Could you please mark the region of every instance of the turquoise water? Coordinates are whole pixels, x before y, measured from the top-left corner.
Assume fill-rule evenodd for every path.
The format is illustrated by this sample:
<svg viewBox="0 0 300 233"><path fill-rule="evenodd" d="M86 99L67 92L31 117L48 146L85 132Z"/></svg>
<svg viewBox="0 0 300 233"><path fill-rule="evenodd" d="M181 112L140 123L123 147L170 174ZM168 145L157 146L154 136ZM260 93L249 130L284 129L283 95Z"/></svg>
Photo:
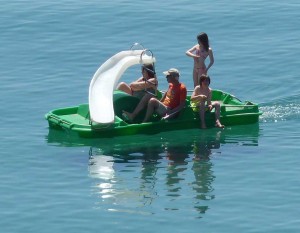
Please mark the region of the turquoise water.
<svg viewBox="0 0 300 233"><path fill-rule="evenodd" d="M169 232L300 232L300 222L298 214L300 207L299 155L300 99L299 64L300 42L300 4L295 0L288 0L282 3L271 1L200 1L175 1L162 3L158 1L91 1L83 2L65 0L61 1L12 1L2 2L0 10L0 76L1 84L0 165L0 230L7 233L24 232L150 232L156 231ZM211 69L212 87L229 92L244 100L250 100L260 104L260 110L264 112L257 125L228 127L224 130L213 129L166 132L156 135L94 140L79 140L49 129L43 115L53 109L87 102L89 82L100 64L119 51L128 49L134 42L139 42L153 51L157 60L156 69L158 74L171 67L178 68L188 89L192 89L192 61L184 52L196 43L196 36L201 30L208 33L215 57L215 63ZM127 71L123 80L129 82L141 74L138 66ZM160 74L160 88L166 90L167 84Z"/></svg>

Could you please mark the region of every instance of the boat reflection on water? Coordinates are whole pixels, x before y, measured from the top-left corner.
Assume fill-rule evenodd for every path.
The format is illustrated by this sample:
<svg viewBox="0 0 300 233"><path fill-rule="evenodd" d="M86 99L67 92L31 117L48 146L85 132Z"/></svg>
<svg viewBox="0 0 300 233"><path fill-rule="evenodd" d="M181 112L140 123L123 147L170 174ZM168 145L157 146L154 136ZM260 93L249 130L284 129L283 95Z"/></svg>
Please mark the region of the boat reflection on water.
<svg viewBox="0 0 300 233"><path fill-rule="evenodd" d="M197 217L200 217L209 209L207 201L211 200L215 198L213 191L214 191L212 184L215 178L212 168L212 163L210 160L210 154L215 153L218 155L221 143L220 141L223 130L210 132L208 135L205 131L198 132L197 136L195 136L191 142L183 144L186 146L169 144L166 148L166 156L170 161L168 166L167 181L166 183L168 187L168 195L174 200L183 196L192 200L194 209L201 214ZM181 191L183 187L189 187L189 192ZM191 176L192 173L194 177Z"/></svg>
<svg viewBox="0 0 300 233"><path fill-rule="evenodd" d="M223 145L233 143L242 146L257 146L260 131L258 124L232 127L223 130L217 129L201 130L197 129L193 130L166 132L154 135L122 137L111 139L92 139L86 140L67 137L64 132L50 130L47 139L49 144L60 146L89 146L89 175L96 181L92 191L100 198L98 207L111 211L132 212L142 214L151 214L163 211L173 211L186 209L187 199L200 218L209 208L209 202L215 198L213 184L215 177L213 169L213 158L222 155Z"/></svg>

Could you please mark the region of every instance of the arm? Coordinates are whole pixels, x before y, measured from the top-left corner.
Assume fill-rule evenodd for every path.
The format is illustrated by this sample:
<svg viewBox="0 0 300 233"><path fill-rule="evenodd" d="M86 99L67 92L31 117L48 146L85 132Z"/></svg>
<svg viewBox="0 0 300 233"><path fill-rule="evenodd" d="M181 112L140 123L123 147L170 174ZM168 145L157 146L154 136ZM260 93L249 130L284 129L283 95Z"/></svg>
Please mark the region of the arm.
<svg viewBox="0 0 300 233"><path fill-rule="evenodd" d="M167 91L166 91L160 100L160 102L163 102L166 97L167 93Z"/></svg>
<svg viewBox="0 0 300 233"><path fill-rule="evenodd" d="M167 113L167 115L172 115L170 114L176 113L182 110L185 106L185 101L181 101L179 105L175 108L174 108Z"/></svg>
<svg viewBox="0 0 300 233"><path fill-rule="evenodd" d="M200 88L198 85L194 90L192 94L191 99L192 102L196 102L205 101L207 98L207 96L201 94L197 94L200 93Z"/></svg>
<svg viewBox="0 0 300 233"><path fill-rule="evenodd" d="M186 51L186 55L194 58L199 58L199 56L195 55L193 52L197 49L197 45L196 45L190 49Z"/></svg>
<svg viewBox="0 0 300 233"><path fill-rule="evenodd" d="M142 90L147 88L151 88L156 89L157 81L157 79L156 78L152 78L146 81L146 82L142 79L144 78L141 78L136 81L131 83L130 86L130 87L133 91L137 91Z"/></svg>
<svg viewBox="0 0 300 233"><path fill-rule="evenodd" d="M207 104L210 111L211 111L213 107L212 106L212 101L211 103L212 95L212 91L209 87L209 92L207 98Z"/></svg>
<svg viewBox="0 0 300 233"><path fill-rule="evenodd" d="M147 80L146 81L145 87L147 88L151 88L156 89L158 84L157 78L151 78Z"/></svg>
<svg viewBox="0 0 300 233"><path fill-rule="evenodd" d="M210 62L206 69L206 73L207 73L209 69L214 63L214 59L213 52L211 48L209 48L209 54Z"/></svg>

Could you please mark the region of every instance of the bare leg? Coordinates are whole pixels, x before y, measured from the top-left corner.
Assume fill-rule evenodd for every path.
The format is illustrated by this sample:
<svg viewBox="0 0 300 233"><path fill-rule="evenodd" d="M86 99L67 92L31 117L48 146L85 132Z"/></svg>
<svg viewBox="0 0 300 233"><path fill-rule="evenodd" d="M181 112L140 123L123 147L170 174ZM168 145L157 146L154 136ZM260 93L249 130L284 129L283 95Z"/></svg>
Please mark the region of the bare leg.
<svg viewBox="0 0 300 233"><path fill-rule="evenodd" d="M119 83L116 89L119 90L120 90L131 95L132 95L132 91L129 85L124 82L120 82L122 83Z"/></svg>
<svg viewBox="0 0 300 233"><path fill-rule="evenodd" d="M206 128L205 117L205 112L206 110L205 101L201 101L200 104L199 109L200 107L200 113L201 127L202 129L206 129L207 127Z"/></svg>
<svg viewBox="0 0 300 233"><path fill-rule="evenodd" d="M144 95L142 99L140 101L135 109L132 113L126 112L128 111L123 111L128 117L131 122L138 114L138 113L142 111L147 105L152 96L153 95L147 94L145 95Z"/></svg>
<svg viewBox="0 0 300 233"><path fill-rule="evenodd" d="M193 70L193 74L194 88L198 85L200 84L200 78L202 74L205 74L206 67L201 67L203 68L194 68Z"/></svg>
<svg viewBox="0 0 300 233"><path fill-rule="evenodd" d="M215 124L215 126L219 128L224 128L225 126L221 124L220 119L220 103L216 101L212 103L212 104L215 109L215 121L216 119Z"/></svg>
<svg viewBox="0 0 300 233"><path fill-rule="evenodd" d="M194 88L198 85L199 85L199 78L198 71L195 67L193 70L193 74Z"/></svg>
<svg viewBox="0 0 300 233"><path fill-rule="evenodd" d="M155 98L151 98L149 101L146 114L144 119L143 122L143 123L148 121L152 115L155 109L157 109L159 105L159 100L158 100Z"/></svg>

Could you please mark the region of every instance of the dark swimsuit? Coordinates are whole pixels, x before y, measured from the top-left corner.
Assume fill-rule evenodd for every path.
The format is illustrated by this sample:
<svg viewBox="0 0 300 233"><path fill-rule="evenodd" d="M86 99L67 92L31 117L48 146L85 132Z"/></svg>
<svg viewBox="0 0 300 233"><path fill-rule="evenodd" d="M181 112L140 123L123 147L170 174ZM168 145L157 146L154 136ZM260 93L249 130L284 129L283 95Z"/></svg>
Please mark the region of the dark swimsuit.
<svg viewBox="0 0 300 233"><path fill-rule="evenodd" d="M148 89L137 91L132 91L132 96L134 96L140 99L142 99L144 95L148 92L153 93L151 94L155 95L155 90L152 88L148 88Z"/></svg>
<svg viewBox="0 0 300 233"><path fill-rule="evenodd" d="M148 88L146 89L145 89L137 91L132 91L132 96L134 96L140 99L144 98L143 97L146 93L150 93L153 94L154 97L156 94L156 90L152 88ZM157 86L157 83L154 85Z"/></svg>

